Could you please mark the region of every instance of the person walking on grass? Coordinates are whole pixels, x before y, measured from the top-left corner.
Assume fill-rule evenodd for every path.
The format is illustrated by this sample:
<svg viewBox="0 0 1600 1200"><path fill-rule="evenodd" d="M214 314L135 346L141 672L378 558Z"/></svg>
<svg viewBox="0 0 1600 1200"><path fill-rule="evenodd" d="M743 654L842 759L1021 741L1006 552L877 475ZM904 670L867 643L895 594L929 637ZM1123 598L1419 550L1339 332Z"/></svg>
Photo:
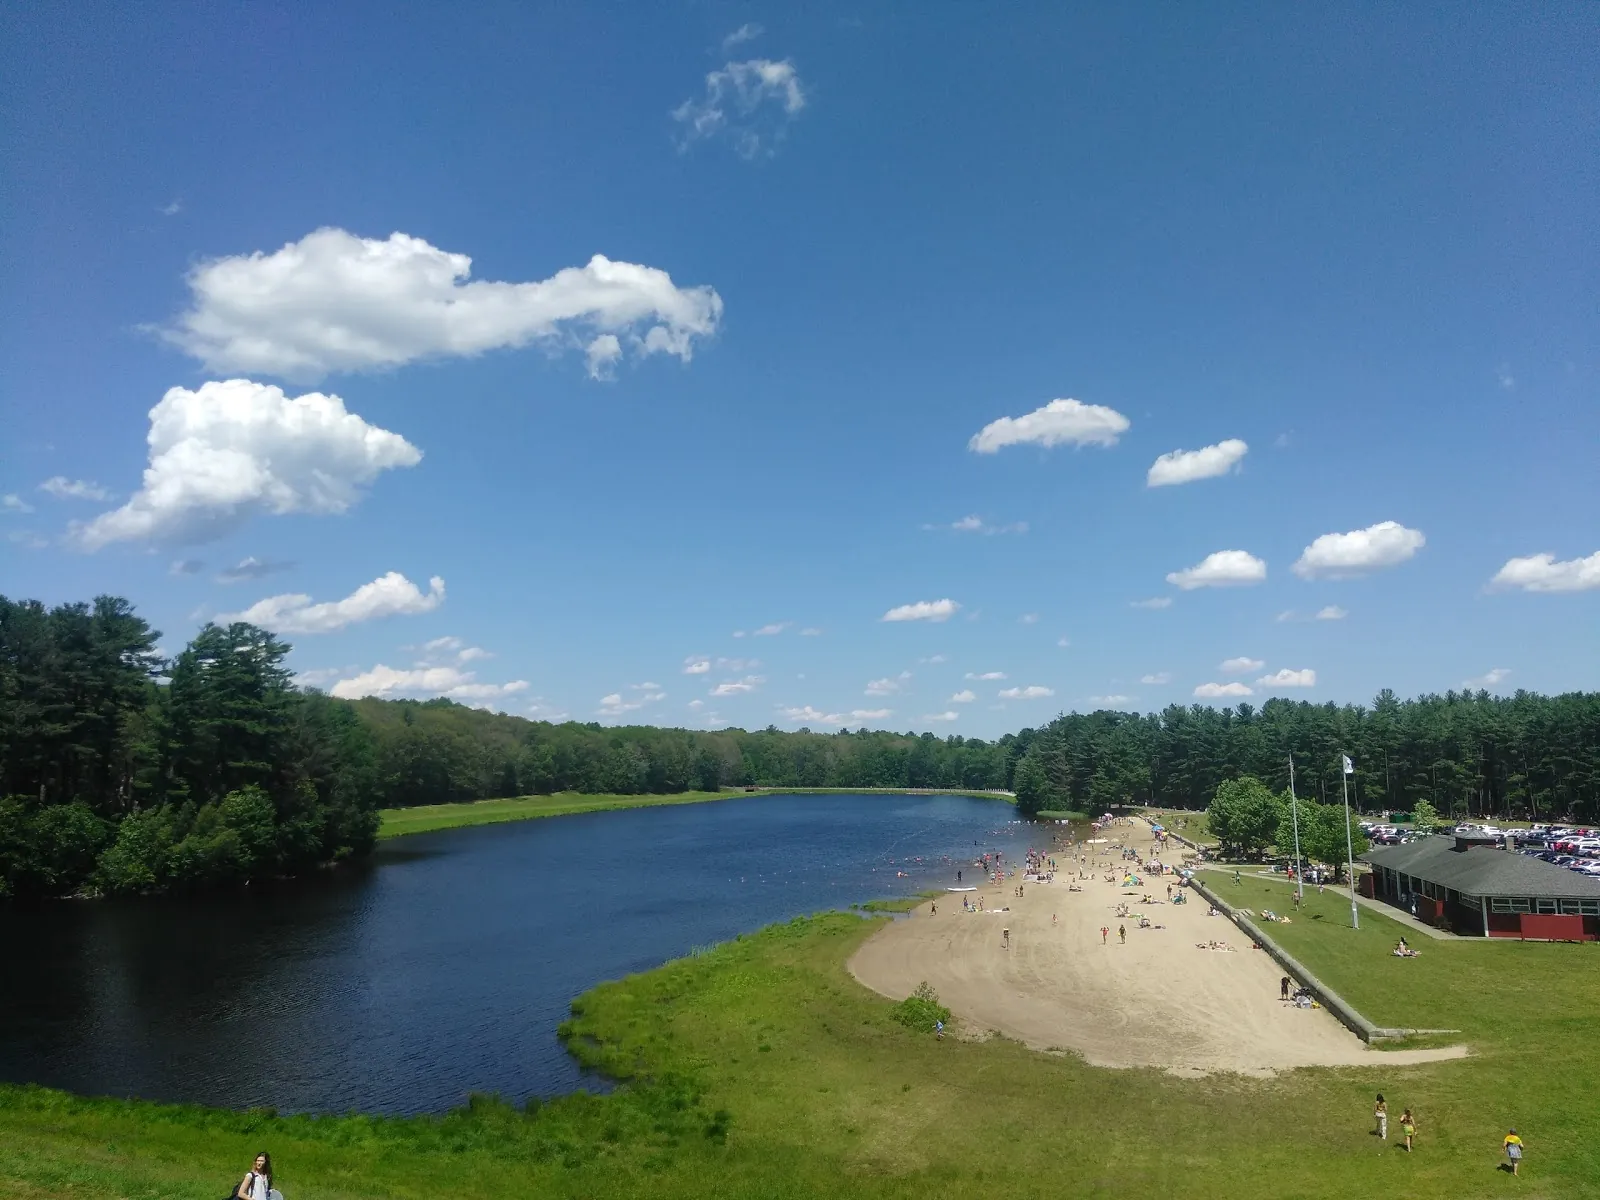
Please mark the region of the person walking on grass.
<svg viewBox="0 0 1600 1200"><path fill-rule="evenodd" d="M1524 1145L1515 1128L1511 1128L1503 1143L1503 1148L1509 1162L1511 1174L1517 1177L1524 1150Z"/></svg>
<svg viewBox="0 0 1600 1200"><path fill-rule="evenodd" d="M1387 1140L1387 1107L1383 1096L1380 1092L1376 1097L1375 1107L1376 1135L1382 1140Z"/></svg>
<svg viewBox="0 0 1600 1200"><path fill-rule="evenodd" d="M1401 1127L1405 1140L1405 1148L1409 1153L1414 1149L1413 1140L1417 1131L1416 1121L1412 1110L1408 1107L1403 1110L1401 1121Z"/></svg>
<svg viewBox="0 0 1600 1200"><path fill-rule="evenodd" d="M236 1200L281 1200L281 1194L272 1188L272 1172L270 1155L263 1151L256 1156L251 1169L236 1188L235 1194Z"/></svg>

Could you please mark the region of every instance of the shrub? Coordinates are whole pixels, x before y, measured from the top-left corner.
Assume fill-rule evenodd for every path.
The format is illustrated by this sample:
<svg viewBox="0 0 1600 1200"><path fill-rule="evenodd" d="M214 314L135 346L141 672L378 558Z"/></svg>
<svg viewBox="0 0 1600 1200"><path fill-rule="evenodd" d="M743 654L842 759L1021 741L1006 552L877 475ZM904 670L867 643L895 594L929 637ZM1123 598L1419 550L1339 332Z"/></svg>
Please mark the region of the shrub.
<svg viewBox="0 0 1600 1200"><path fill-rule="evenodd" d="M951 1015L950 1010L939 1003L937 993L927 981L922 981L909 997L895 1005L893 1012L894 1018L902 1024L919 1032L934 1032L937 1022L948 1021Z"/></svg>

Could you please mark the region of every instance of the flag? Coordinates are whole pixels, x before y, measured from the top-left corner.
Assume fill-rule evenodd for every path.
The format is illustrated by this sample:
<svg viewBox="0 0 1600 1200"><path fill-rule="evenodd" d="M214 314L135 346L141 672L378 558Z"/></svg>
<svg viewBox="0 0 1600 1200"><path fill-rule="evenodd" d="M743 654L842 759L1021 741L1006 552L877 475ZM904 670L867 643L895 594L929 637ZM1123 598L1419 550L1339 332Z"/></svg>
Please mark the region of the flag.
<svg viewBox="0 0 1600 1200"><path fill-rule="evenodd" d="M1342 761L1343 773L1347 776L1353 775L1354 771L1354 767L1351 758L1347 755L1342 755Z"/></svg>

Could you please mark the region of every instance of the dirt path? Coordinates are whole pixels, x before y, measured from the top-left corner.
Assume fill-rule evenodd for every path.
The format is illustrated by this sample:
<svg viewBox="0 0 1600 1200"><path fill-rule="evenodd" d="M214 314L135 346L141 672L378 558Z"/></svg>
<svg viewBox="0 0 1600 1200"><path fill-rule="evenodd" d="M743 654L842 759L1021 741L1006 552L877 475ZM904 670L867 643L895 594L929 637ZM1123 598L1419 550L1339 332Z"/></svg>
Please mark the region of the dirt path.
<svg viewBox="0 0 1600 1200"><path fill-rule="evenodd" d="M963 913L960 894L951 893L919 909L875 934L852 956L848 967L860 982L891 999L902 999L925 979L966 1025L1000 1032L1035 1048L1076 1050L1095 1066L1162 1066L1182 1075L1230 1071L1261 1075L1309 1065L1408 1064L1463 1056L1466 1048L1374 1052L1323 1009L1298 1009L1279 1002L1280 970L1225 917L1208 917L1206 903L1166 904L1166 878L1149 877L1139 888L1123 888L1114 845L1107 857L1091 860L1082 892L1069 892L1063 851L1054 884L1025 884L1024 898L1014 896L1016 878L978 891L985 912ZM1164 928L1139 929L1136 920L1113 915L1120 901ZM1109 836L1129 835L1142 851L1150 847L1147 829L1118 827ZM1198 949L1196 943L1214 940L1231 943L1233 952ZM1118 925L1127 927L1127 943L1119 942ZM1111 931L1102 945L1101 926ZM1010 930L1009 950L1001 936Z"/></svg>

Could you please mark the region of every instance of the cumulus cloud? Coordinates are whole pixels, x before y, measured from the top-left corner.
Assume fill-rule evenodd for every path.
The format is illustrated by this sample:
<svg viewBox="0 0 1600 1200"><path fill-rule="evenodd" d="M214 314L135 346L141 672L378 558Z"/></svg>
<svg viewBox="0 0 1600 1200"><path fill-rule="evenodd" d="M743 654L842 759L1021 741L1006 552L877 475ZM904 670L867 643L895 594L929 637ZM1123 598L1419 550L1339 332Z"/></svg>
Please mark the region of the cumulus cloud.
<svg viewBox="0 0 1600 1200"><path fill-rule="evenodd" d="M993 524L976 515L969 515L947 525L927 524L921 528L928 531L948 530L960 533L975 533L987 536L1027 533L1029 527L1027 522L1016 522L1005 524Z"/></svg>
<svg viewBox="0 0 1600 1200"><path fill-rule="evenodd" d="M1020 624L1031 625L1036 624L1039 620L1039 613L1023 613L1018 619Z"/></svg>
<svg viewBox="0 0 1600 1200"><path fill-rule="evenodd" d="M253 556L247 556L235 565L223 568L215 577L217 582L227 584L256 580L272 574L291 569L295 564L287 562L275 562L258 559Z"/></svg>
<svg viewBox="0 0 1600 1200"><path fill-rule="evenodd" d="M1253 691L1250 687L1240 682L1220 683L1211 682L1199 685L1193 690L1193 695L1198 698L1240 697L1252 695Z"/></svg>
<svg viewBox="0 0 1600 1200"><path fill-rule="evenodd" d="M1246 586L1260 583L1266 579L1267 569L1264 561L1242 550L1225 550L1212 553L1195 566L1168 574L1166 580L1184 590L1206 587Z"/></svg>
<svg viewBox="0 0 1600 1200"><path fill-rule="evenodd" d="M1243 673L1260 669L1265 665L1264 661L1244 656L1227 659L1221 663L1219 669L1225 673Z"/></svg>
<svg viewBox="0 0 1600 1200"><path fill-rule="evenodd" d="M1511 669L1497 667L1491 669L1481 676L1463 681L1462 687L1472 690L1481 690L1495 687L1512 673Z"/></svg>
<svg viewBox="0 0 1600 1200"><path fill-rule="evenodd" d="M790 628L793 623L787 622L770 623L762 626L753 631L752 636L776 636Z"/></svg>
<svg viewBox="0 0 1600 1200"><path fill-rule="evenodd" d="M963 689L950 696L947 702L952 704L969 703L976 701L977 697L975 692L970 689Z"/></svg>
<svg viewBox="0 0 1600 1200"><path fill-rule="evenodd" d="M530 686L525 679L498 684L477 682L474 673L452 666L436 666L402 670L379 664L368 671L347 679L340 679L330 690L334 697L354 700L368 695L383 698L408 697L442 697L478 706L491 707L493 701L525 691Z"/></svg>
<svg viewBox="0 0 1600 1200"><path fill-rule="evenodd" d="M1171 606L1173 602L1170 597L1154 597L1130 602L1130 607L1147 610L1158 610L1165 609Z"/></svg>
<svg viewBox="0 0 1600 1200"><path fill-rule="evenodd" d="M1172 678L1171 674L1167 672L1159 672L1142 676L1140 682L1147 685L1165 685L1171 682Z"/></svg>
<svg viewBox="0 0 1600 1200"><path fill-rule="evenodd" d="M601 698L597 714L603 717L614 718L659 702L666 698L666 692L658 690L659 684L647 683L628 685L629 695L626 697L620 692L610 694Z"/></svg>
<svg viewBox="0 0 1600 1200"><path fill-rule="evenodd" d="M989 671L991 672L977 673L968 672L965 676L966 680L983 681L990 681L1003 680L1007 678L1006 673L999 671Z"/></svg>
<svg viewBox="0 0 1600 1200"><path fill-rule="evenodd" d="M421 650L422 658L416 665L420 667L437 665L442 661L449 661L459 665L492 657L491 653L481 648L469 645L460 637L451 635L433 639L423 644Z"/></svg>
<svg viewBox="0 0 1600 1200"><path fill-rule="evenodd" d="M751 159L763 154L771 155L787 133L787 128L805 107L806 97L800 78L791 60L753 59L741 62L730 62L706 75L704 96L687 100L671 112L680 129L679 149L684 151L697 141L727 135L742 158Z"/></svg>
<svg viewBox="0 0 1600 1200"><path fill-rule="evenodd" d="M1147 487L1154 487L1175 485L1224 475L1237 467L1248 451L1247 443L1239 439L1229 439L1192 451L1179 450L1170 452L1158 457L1147 472Z"/></svg>
<svg viewBox="0 0 1600 1200"><path fill-rule="evenodd" d="M1257 685L1266 688L1306 688L1316 686L1316 672L1310 668L1297 670L1284 668L1255 680Z"/></svg>
<svg viewBox="0 0 1600 1200"><path fill-rule="evenodd" d="M748 675L740 679L723 681L711 689L708 694L714 697L723 697L748 693L754 691L756 687L765 682L765 677L757 675Z"/></svg>
<svg viewBox="0 0 1600 1200"><path fill-rule="evenodd" d="M1348 616L1348 610L1336 605L1328 605L1318 610L1314 615L1314 619L1320 621L1341 620Z"/></svg>
<svg viewBox="0 0 1600 1200"><path fill-rule="evenodd" d="M1006 446L1028 444L1050 447L1062 444L1112 446L1130 426L1129 420L1119 412L1105 406L1084 404L1074 399L1055 399L1044 406L1020 417L1002 417L988 424L969 440L969 450L979 453L991 454Z"/></svg>
<svg viewBox="0 0 1600 1200"><path fill-rule="evenodd" d="M1303 579L1353 577L1375 570L1398 565L1412 558L1425 544L1425 536L1419 531L1407 528L1394 521L1384 521L1361 530L1321 535L1306 547L1291 569Z"/></svg>
<svg viewBox="0 0 1600 1200"><path fill-rule="evenodd" d="M892 709L858 709L847 712L829 712L807 705L799 707L786 707L781 709L786 721L797 724L842 726L850 723L880 720L892 715Z"/></svg>
<svg viewBox="0 0 1600 1200"><path fill-rule="evenodd" d="M39 485L39 489L59 499L82 499L98 501L105 501L112 498L112 493L97 483L85 480L74 480L58 475L50 478Z"/></svg>
<svg viewBox="0 0 1600 1200"><path fill-rule="evenodd" d="M331 372L385 369L425 358L465 356L537 342L552 350L586 346L591 373L610 367L624 347L638 355L668 353L688 362L696 341L714 334L722 313L722 299L709 287L678 288L664 270L595 256L583 267L567 267L545 280L521 283L470 281L472 258L433 247L427 241L397 231L384 240L361 237L339 228L322 228L274 252L209 259L190 270L191 307L158 334L217 372L262 373L294 380L316 380Z"/></svg>
<svg viewBox="0 0 1600 1200"><path fill-rule="evenodd" d="M754 23L745 23L722 39L722 50L726 52L741 44L753 40L761 35L765 31L761 25Z"/></svg>
<svg viewBox="0 0 1600 1200"><path fill-rule="evenodd" d="M883 696L897 693L901 688L901 684L898 680L887 677L870 681L865 687L865 694L872 696Z"/></svg>
<svg viewBox="0 0 1600 1200"><path fill-rule="evenodd" d="M588 373L591 379L606 381L615 378L615 365L623 357L623 349L619 338L614 334L607 333L598 335L587 346L585 352Z"/></svg>
<svg viewBox="0 0 1600 1200"><path fill-rule="evenodd" d="M898 622L924 620L935 622L943 622L955 614L963 606L952 600L947 598L934 601L920 601L895 607L886 612L880 620L886 622Z"/></svg>
<svg viewBox="0 0 1600 1200"><path fill-rule="evenodd" d="M116 541L153 539L171 542L197 542L221 536L257 513L341 514L359 500L362 488L384 470L417 465L423 455L400 435L371 425L346 409L340 397L313 392L290 399L277 387L237 379L203 384L198 390L173 387L150 412L149 459L140 490L125 504L71 529L77 545L92 551Z"/></svg>
<svg viewBox="0 0 1600 1200"><path fill-rule="evenodd" d="M1135 697L1119 694L1108 695L1090 696L1087 699L1089 703L1102 708L1114 708L1130 703Z"/></svg>
<svg viewBox="0 0 1600 1200"><path fill-rule="evenodd" d="M316 634L334 632L353 624L395 615L416 615L432 611L445 601L445 585L442 577L432 577L426 594L402 574L392 571L358 588L344 599L316 604L306 594L286 594L264 598L242 612L219 615L219 622L244 621L281 634Z"/></svg>
<svg viewBox="0 0 1600 1200"><path fill-rule="evenodd" d="M1600 550L1587 557L1558 562L1551 553L1512 558L1499 570L1489 585L1496 588L1516 588L1531 592L1554 593L1585 591L1600 588Z"/></svg>
<svg viewBox="0 0 1600 1200"><path fill-rule="evenodd" d="M706 674L710 672L712 664L708 659L695 656L691 656L685 660L681 673L692 675Z"/></svg>
<svg viewBox="0 0 1600 1200"><path fill-rule="evenodd" d="M955 711L946 711L946 712L935 714L925 714L922 720L933 722L948 722L958 720L961 714Z"/></svg>
<svg viewBox="0 0 1600 1200"><path fill-rule="evenodd" d="M1033 699L1050 697L1056 694L1052 688L1039 685L1031 685L1024 687L1017 687L1001 690L997 695L1003 699Z"/></svg>
<svg viewBox="0 0 1600 1200"><path fill-rule="evenodd" d="M0 512L9 512L26 514L33 512L34 508L15 493L0 494Z"/></svg>

